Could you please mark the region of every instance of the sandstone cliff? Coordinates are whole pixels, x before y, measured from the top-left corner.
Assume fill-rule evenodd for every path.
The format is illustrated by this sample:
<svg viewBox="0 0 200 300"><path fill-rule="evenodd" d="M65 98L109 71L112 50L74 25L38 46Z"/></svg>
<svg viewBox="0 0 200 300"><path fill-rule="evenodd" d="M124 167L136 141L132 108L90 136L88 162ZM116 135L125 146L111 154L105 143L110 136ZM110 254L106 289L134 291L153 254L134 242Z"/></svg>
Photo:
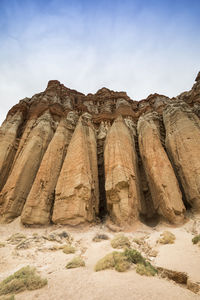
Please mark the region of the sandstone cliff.
<svg viewBox="0 0 200 300"><path fill-rule="evenodd" d="M66 155L68 145L69 145L76 122L76 116L73 112L69 112L67 118L62 119L59 124L55 133L50 143L44 156L39 169L36 177L26 201L25 205L22 212L21 218L23 223L28 224L41 224L41 225L50 223L50 216L53 204L54 198L54 192L61 169L63 161Z"/></svg>
<svg viewBox="0 0 200 300"><path fill-rule="evenodd" d="M200 72L191 90L171 99L163 95L154 94L140 101L135 101L129 98L125 92L115 92L103 87L95 94L85 95L74 90L67 88L58 81L50 80L46 89L30 98L23 99L10 110L0 130L0 222L9 222L20 215L23 224L47 224L51 222L74 225L85 222L92 222L109 217L115 223L120 225L133 224L139 220L146 220L160 216L170 223L184 222L186 208L200 211L200 102Z"/></svg>
<svg viewBox="0 0 200 300"><path fill-rule="evenodd" d="M138 124L139 144L140 152L142 160L144 165L145 171L150 188L154 204L154 207L158 214L169 220L170 222L174 223L179 222L183 220L183 214L185 210L182 200L182 197L177 180L170 162L161 141L161 137L160 128L162 128L161 119L156 112L151 112L145 114L139 118Z"/></svg>
<svg viewBox="0 0 200 300"><path fill-rule="evenodd" d="M138 217L138 202L140 202L140 196L139 181L137 169L137 155L135 149L134 141L122 117L118 117L114 122L112 126L108 132L105 144L104 158L105 164L105 186L107 202L107 208L112 220L120 225L126 222L131 223L135 221Z"/></svg>
<svg viewBox="0 0 200 300"><path fill-rule="evenodd" d="M96 139L94 129L90 121L91 115L85 113L80 119L78 123L69 146L67 153L56 187L55 200L52 219L54 223L69 224L75 225L87 221L93 221L95 218L95 213L98 213L98 181Z"/></svg>

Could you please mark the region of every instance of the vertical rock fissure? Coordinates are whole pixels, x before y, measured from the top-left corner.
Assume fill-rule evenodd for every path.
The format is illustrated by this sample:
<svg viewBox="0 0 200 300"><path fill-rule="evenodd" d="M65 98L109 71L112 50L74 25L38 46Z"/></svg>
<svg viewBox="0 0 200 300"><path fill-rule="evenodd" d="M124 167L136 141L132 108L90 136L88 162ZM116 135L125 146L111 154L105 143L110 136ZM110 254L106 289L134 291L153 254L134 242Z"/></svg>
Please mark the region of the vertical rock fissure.
<svg viewBox="0 0 200 300"><path fill-rule="evenodd" d="M148 224L151 223L152 218L153 220L157 222L158 218L158 216L154 208L153 202L149 186L144 169L144 168L140 154L139 147L138 138L138 134L136 134L134 138L135 142L135 147L137 155L138 161L138 167L140 182L140 187L142 194L141 204L140 215L141 220Z"/></svg>
<svg viewBox="0 0 200 300"><path fill-rule="evenodd" d="M104 160L104 145L105 139L98 139L97 142L97 150L98 168L98 173L99 191L99 214L98 216L102 222L105 218L107 214L107 203L106 198L105 183L105 179Z"/></svg>
<svg viewBox="0 0 200 300"><path fill-rule="evenodd" d="M167 150L165 142L166 138L166 132L163 120L163 117L160 117L160 123L159 121L160 129L160 137L162 145L167 155L173 169L175 175L177 179L180 190L182 194L182 199L184 204L186 208L186 209L190 209L191 207L189 203L187 202L185 194L183 187L181 183L181 181L176 168L173 161L172 156L171 158Z"/></svg>

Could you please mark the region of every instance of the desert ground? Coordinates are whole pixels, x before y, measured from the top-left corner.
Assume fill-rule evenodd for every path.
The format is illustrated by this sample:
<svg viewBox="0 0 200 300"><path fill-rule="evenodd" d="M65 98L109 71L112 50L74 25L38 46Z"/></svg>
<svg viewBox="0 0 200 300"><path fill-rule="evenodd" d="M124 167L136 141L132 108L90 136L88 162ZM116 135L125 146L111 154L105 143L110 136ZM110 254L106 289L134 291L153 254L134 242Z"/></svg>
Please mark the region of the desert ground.
<svg viewBox="0 0 200 300"><path fill-rule="evenodd" d="M33 266L37 269L40 275L48 280L48 284L43 288L31 291L25 291L15 295L15 300L30 300L34 299L41 300L105 300L138 299L142 300L149 299L175 300L200 299L200 292L195 292L188 289L187 284L180 284L167 278L163 278L159 275L153 276L142 276L136 273L134 266L125 272L120 272L110 269L95 272L94 268L97 261L112 251L117 250L112 248L110 241L119 233L117 227L104 223L93 225L73 227L53 225L41 228L23 227L19 218L9 224L0 224L0 282L21 268L28 265ZM200 233L200 215L191 214L187 221L184 225L177 227L165 223L161 223L153 227L148 226L142 223L137 224L128 230L121 230L120 234L124 234L128 238L131 243L131 247L141 252L143 256L149 260L153 266L166 268L174 271L185 272L191 283L200 284L200 248L198 244L193 244L192 239L195 235ZM85 262L85 266L71 269L66 269L66 265L75 255L80 255ZM173 244L162 244L157 242L161 234L165 231L169 231L175 235L175 240ZM76 252L71 254L65 254L62 248L67 242L76 248ZM103 234L108 236L108 240L93 241L93 238L99 234ZM22 234L17 237L9 240L14 234Z"/></svg>

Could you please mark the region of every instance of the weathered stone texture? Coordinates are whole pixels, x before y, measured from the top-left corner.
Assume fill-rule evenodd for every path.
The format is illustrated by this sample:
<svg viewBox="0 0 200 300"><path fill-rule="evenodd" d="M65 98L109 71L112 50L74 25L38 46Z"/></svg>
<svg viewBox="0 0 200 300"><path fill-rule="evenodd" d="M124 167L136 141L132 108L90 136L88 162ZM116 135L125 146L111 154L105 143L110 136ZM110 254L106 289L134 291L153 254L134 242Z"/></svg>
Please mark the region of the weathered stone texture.
<svg viewBox="0 0 200 300"><path fill-rule="evenodd" d="M149 185L152 197L154 203L154 207L158 214L162 216L170 222L175 223L182 221L184 217L183 212L184 214L185 209L182 201L182 197L177 180L170 162L161 142L160 130L159 117L157 113L153 112L154 113L148 113L140 117L138 124L139 145L140 153Z"/></svg>
<svg viewBox="0 0 200 300"><path fill-rule="evenodd" d="M155 93L140 101L134 101L124 92L116 92L103 87L94 94L84 94L68 88L56 80L49 81L46 89L30 98L25 98L10 109L6 118L0 129L0 221L9 222L21 214L21 219L24 224L47 224L51 222L58 224L69 224L74 225L82 223L110 219L119 225L125 226L140 220L154 224L164 218L173 223L180 223L184 218L186 208L192 207L200 211L200 77L199 73L191 90L183 93L175 98L171 98ZM158 214L163 217L158 219Z"/></svg>
<svg viewBox="0 0 200 300"><path fill-rule="evenodd" d="M17 136L19 128L23 121L23 115L21 111L17 111L14 115L8 116L8 117L4 122L0 128L0 190L2 189L7 179L8 175L10 169L16 152L18 140L17 142Z"/></svg>
<svg viewBox="0 0 200 300"><path fill-rule="evenodd" d="M42 158L45 151L52 137L53 133L51 122L51 115L47 112L36 120L34 126L30 132L23 147L16 160L10 175L0 195L0 201L2 206L1 211L3 221L10 221L14 218L20 215L22 210L28 194L31 188L38 169Z"/></svg>
<svg viewBox="0 0 200 300"><path fill-rule="evenodd" d="M190 204L193 208L200 210L200 121L197 116L193 113L190 108L186 103L179 101L174 101L172 104L168 105L164 111L163 116L165 126L166 130L166 147L170 157L175 167L177 173L180 180L185 193L186 199Z"/></svg>
<svg viewBox="0 0 200 300"><path fill-rule="evenodd" d="M55 200L52 219L54 223L77 225L78 224L87 221L92 222L95 218L95 214L98 213L98 178L96 137L95 134L94 129L88 116L82 116L79 121L76 128L69 146L65 160L57 183L56 190Z"/></svg>
<svg viewBox="0 0 200 300"><path fill-rule="evenodd" d="M137 158L133 139L122 117L118 117L114 122L112 126L108 132L105 144L104 158L105 166L105 186L107 201L107 209L113 221L119 224L128 223L133 223L138 217L138 203L140 200L140 195L137 168Z"/></svg>
<svg viewBox="0 0 200 300"><path fill-rule="evenodd" d="M69 145L75 126L77 117L74 112L69 112L68 117L61 120L44 156L39 169L36 177L31 189L22 212L21 217L22 223L27 224L38 224L42 225L50 223L51 213L52 208L53 204L56 184L59 176L63 161L66 155L68 145Z"/></svg>

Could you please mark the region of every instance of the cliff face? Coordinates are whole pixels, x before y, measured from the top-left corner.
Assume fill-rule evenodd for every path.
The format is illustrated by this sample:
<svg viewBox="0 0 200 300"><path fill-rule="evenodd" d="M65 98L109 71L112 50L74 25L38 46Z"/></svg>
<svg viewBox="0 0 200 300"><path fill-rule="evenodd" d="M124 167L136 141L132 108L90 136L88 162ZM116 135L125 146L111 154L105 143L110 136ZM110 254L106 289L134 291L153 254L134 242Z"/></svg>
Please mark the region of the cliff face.
<svg viewBox="0 0 200 300"><path fill-rule="evenodd" d="M96 94L85 95L74 90L67 88L58 81L50 81L45 91L30 98L23 99L9 111L6 119L0 129L0 222L9 222L20 215L24 224L38 224L43 225L52 222L60 224L69 224L74 225L86 222L92 222L100 218L109 218L118 225L133 224L142 216L147 219L155 216L159 216L172 223L179 223L184 220L186 208L191 208L200 211L200 90L200 72L191 90L171 99L162 95L154 94L141 101L132 101L125 92L115 92L105 88L100 89Z"/></svg>

